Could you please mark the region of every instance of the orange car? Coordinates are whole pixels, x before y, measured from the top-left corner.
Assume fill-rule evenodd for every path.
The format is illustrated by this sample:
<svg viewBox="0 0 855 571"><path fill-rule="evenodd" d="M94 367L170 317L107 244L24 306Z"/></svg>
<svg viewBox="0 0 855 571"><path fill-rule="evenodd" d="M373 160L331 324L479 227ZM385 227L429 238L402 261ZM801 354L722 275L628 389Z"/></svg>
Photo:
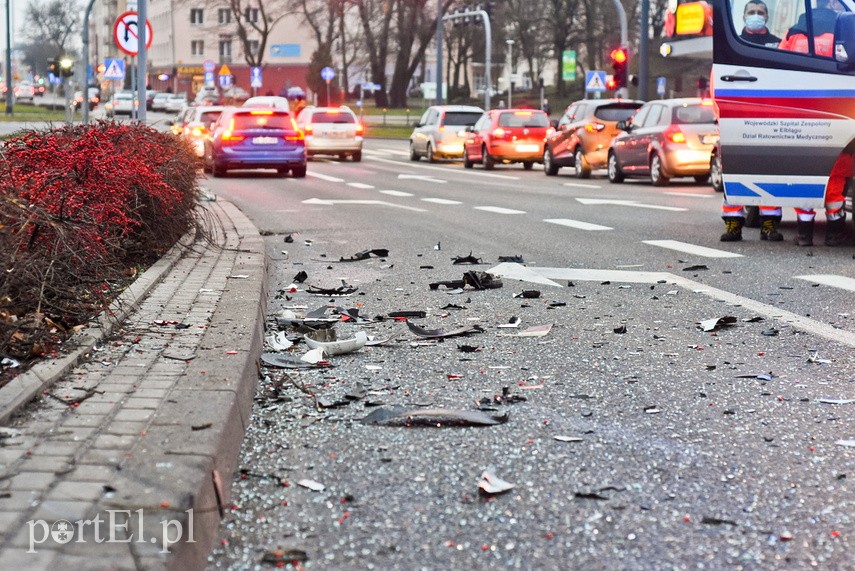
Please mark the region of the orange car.
<svg viewBox="0 0 855 571"><path fill-rule="evenodd" d="M549 123L549 119L545 112L539 110L521 109L498 109L485 112L475 125L467 129L468 133L464 146L464 168L472 168L475 163L480 163L489 171L497 164L505 164L521 162L526 170L530 170L536 162L541 162L544 143L547 137L553 130Z"/></svg>

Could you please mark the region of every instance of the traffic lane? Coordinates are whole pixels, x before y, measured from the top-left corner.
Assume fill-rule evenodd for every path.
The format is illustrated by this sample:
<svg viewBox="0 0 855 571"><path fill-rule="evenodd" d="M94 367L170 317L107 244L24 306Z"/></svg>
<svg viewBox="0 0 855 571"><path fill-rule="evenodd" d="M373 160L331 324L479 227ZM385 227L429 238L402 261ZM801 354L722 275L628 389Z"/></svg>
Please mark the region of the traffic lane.
<svg viewBox="0 0 855 571"><path fill-rule="evenodd" d="M294 247L287 273L303 270L311 275L343 277L360 285L361 295L337 300L337 304L363 303L363 312L372 316L392 309L435 308L454 302L466 306L442 320L433 309L423 325L443 327L476 319L488 332L465 340L482 348L481 352L460 354L454 341L411 348L412 335L397 330L398 344L335 360L335 370L301 374L299 381L323 397L341 401L357 380L380 391L374 398L390 404L431 403L432 407L469 408L482 398L492 399L505 385L528 401L497 407L511 415L506 425L476 429L415 429L366 426L356 422L372 409L353 404L317 412L307 397L273 372L270 381L289 402L278 404L262 397L244 448L244 476L235 481L235 509L226 517L225 540L212 559L217 568L257 561L266 549L291 545L307 549L311 564L330 567L372 565L383 568L513 566L548 568L558 562L612 567L705 559L723 567L746 561L807 561L807 553L831 566L846 560L851 541L846 527L853 496L848 483L836 477L851 468L852 457L835 444L851 419L851 408L818 403L820 398L846 393L852 365L830 366L802 358L814 348L827 355L833 345L807 336L765 337L761 331L769 324L744 322L711 335L697 330L696 315L713 314L720 304L689 292L669 296L668 284L640 287L586 282L550 290L547 299L568 303L550 310L545 304L511 298L506 289L452 296L426 288L425 264L452 271L445 249L394 250L388 259L346 264L330 263L358 242L382 243L387 233L336 225L313 237L312 248ZM501 337L496 326L516 314L527 324L554 323L552 333L542 340ZM488 465L518 488L489 502L477 500L477 478ZM315 494L295 484L304 477L324 484L325 490ZM314 308L316 299L299 294L278 304L303 303ZM820 370L834 372L825 386L810 382ZM396 329L387 321L370 329L381 336ZM775 369L771 380L737 377ZM334 234L337 241L318 250L316 245ZM753 317L752 312L734 308L739 319ZM580 439L562 443L556 436Z"/></svg>

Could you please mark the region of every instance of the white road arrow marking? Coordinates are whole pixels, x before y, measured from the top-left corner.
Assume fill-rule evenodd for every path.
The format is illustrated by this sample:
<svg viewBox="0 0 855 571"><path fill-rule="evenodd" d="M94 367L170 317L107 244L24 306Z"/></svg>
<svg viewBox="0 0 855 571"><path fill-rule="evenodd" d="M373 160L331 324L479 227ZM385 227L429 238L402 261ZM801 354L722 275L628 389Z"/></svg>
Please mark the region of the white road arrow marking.
<svg viewBox="0 0 855 571"><path fill-rule="evenodd" d="M335 205L339 204L352 205L365 205L386 206L420 212L425 212L425 210L418 208L395 204L379 200L335 200L314 198L301 201L305 204L322 205Z"/></svg>
<svg viewBox="0 0 855 571"><path fill-rule="evenodd" d="M403 179L418 180L443 184L447 182L446 180L438 179L425 175L417 175L403 174L399 174L397 179Z"/></svg>
<svg viewBox="0 0 855 571"><path fill-rule="evenodd" d="M614 228L575 220L567 219L545 219L542 221L549 223L570 227L583 230L596 231L612 230Z"/></svg>
<svg viewBox="0 0 855 571"><path fill-rule="evenodd" d="M685 208L653 205L643 204L636 201L628 200L604 199L576 198L577 201L586 205L606 205L629 206L640 208L654 209L678 212L686 211L689 210Z"/></svg>

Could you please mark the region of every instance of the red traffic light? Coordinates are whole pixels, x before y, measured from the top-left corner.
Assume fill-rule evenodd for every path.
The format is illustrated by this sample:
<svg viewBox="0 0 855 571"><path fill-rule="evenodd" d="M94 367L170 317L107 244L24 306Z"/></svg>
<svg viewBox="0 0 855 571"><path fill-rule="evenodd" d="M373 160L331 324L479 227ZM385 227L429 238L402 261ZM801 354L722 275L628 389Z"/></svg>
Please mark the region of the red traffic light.
<svg viewBox="0 0 855 571"><path fill-rule="evenodd" d="M610 57L612 62L620 64L627 62L628 56L626 48L621 47L613 49L610 53Z"/></svg>
<svg viewBox="0 0 855 571"><path fill-rule="evenodd" d="M615 90L617 88L617 84L613 76L609 76L607 79L606 84L607 89L611 90Z"/></svg>

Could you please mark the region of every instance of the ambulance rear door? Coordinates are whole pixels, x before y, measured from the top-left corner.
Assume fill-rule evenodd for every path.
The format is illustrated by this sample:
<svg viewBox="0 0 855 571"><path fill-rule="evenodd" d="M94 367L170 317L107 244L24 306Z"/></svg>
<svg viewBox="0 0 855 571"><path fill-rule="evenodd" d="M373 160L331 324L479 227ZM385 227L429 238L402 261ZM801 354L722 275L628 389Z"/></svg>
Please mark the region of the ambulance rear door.
<svg viewBox="0 0 855 571"><path fill-rule="evenodd" d="M741 37L748 0L714 0L714 34L712 88L719 115L721 153L726 197L733 204L783 206L822 207L825 188L831 168L838 155L855 140L855 62L841 63L832 56L784 51L776 43L754 44ZM816 0L779 0L767 3L770 12L767 23L768 32L782 39L790 28L799 22L810 23ZM855 0L838 0L843 9L851 13L855 11ZM814 42L810 42L810 51L816 51Z"/></svg>

